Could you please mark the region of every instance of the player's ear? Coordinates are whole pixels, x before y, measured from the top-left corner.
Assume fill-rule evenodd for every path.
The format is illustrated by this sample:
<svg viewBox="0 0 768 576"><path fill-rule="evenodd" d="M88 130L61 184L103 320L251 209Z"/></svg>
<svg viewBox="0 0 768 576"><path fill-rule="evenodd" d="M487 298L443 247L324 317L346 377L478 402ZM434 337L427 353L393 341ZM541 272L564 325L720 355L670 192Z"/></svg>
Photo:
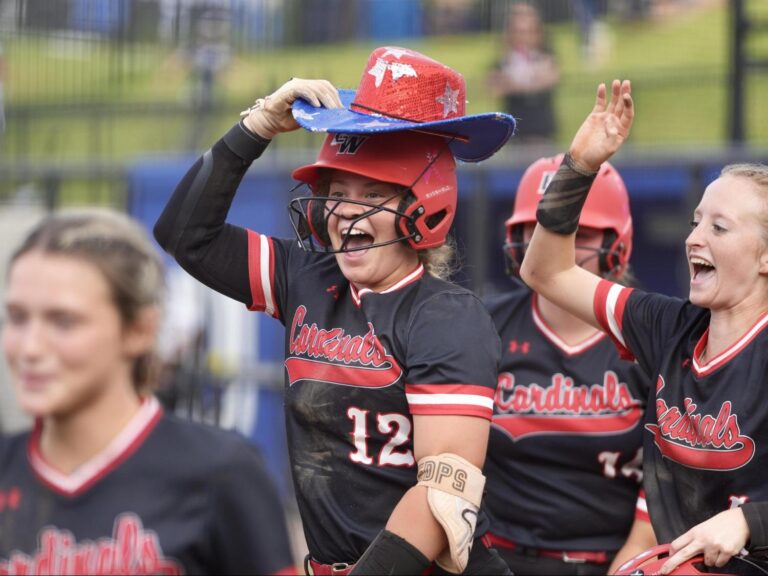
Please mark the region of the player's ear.
<svg viewBox="0 0 768 576"><path fill-rule="evenodd" d="M764 241L762 249L759 256L759 273L764 275L768 275L768 241Z"/></svg>
<svg viewBox="0 0 768 576"><path fill-rule="evenodd" d="M161 319L161 312L156 306L145 306L138 314L132 323L124 327L123 342L124 351L127 356L133 358L141 356L151 351L154 346Z"/></svg>

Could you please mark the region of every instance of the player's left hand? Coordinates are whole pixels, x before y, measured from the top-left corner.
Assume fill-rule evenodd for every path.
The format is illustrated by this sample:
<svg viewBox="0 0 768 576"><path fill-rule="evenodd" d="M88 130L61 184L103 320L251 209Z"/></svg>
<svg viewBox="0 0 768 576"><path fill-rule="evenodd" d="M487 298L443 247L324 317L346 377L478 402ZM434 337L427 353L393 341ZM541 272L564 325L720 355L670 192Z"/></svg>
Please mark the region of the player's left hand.
<svg viewBox="0 0 768 576"><path fill-rule="evenodd" d="M631 94L631 84L629 80L613 80L609 100L605 84L600 84L597 90L595 104L592 111L583 122L573 139L569 151L571 157L578 167L594 172L598 171L602 163L608 160L620 147L629 135L634 118L634 106Z"/></svg>
<svg viewBox="0 0 768 576"><path fill-rule="evenodd" d="M723 567L733 556L741 553L749 538L750 534L743 512L740 508L734 508L719 513L708 520L697 525L687 532L671 542L669 560L662 566L661 574L666 575L681 563L698 554L704 554L704 563L709 566Z"/></svg>

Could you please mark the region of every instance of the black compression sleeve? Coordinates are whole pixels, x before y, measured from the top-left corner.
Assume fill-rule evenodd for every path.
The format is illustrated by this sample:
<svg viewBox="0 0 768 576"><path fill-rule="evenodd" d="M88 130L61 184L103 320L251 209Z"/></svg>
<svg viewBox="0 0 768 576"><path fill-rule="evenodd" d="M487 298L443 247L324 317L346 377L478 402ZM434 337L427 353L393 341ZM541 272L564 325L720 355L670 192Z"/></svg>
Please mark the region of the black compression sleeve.
<svg viewBox="0 0 768 576"><path fill-rule="evenodd" d="M768 502L747 502L741 508L750 531L750 540L749 547L750 551L755 550L763 551L768 550Z"/></svg>
<svg viewBox="0 0 768 576"><path fill-rule="evenodd" d="M259 157L269 142L247 131L242 124L237 124L193 165L181 180L154 227L154 235L158 242L186 270L198 280L217 291L246 304L251 304L250 284L248 274L248 243L246 230L226 223L226 217L237 189L252 161Z"/></svg>
<svg viewBox="0 0 768 576"><path fill-rule="evenodd" d="M581 211L586 200L590 188L597 174L582 171L573 164L569 154L566 154L561 166L548 186L538 205L537 212L537 221L550 231L565 235L574 234L577 230Z"/></svg>
<svg viewBox="0 0 768 576"><path fill-rule="evenodd" d="M384 528L369 546L350 572L351 575L408 575L421 574L432 563L418 549L402 538Z"/></svg>

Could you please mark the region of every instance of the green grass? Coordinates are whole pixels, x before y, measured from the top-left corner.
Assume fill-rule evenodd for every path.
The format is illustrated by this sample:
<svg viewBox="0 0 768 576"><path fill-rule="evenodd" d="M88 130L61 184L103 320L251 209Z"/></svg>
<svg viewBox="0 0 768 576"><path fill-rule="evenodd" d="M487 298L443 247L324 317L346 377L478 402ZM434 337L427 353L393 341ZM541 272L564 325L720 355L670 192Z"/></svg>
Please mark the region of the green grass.
<svg viewBox="0 0 768 576"><path fill-rule="evenodd" d="M149 107L133 113L114 111L99 115L81 106L85 103L113 103L128 106L156 104L181 107L188 99L189 69L181 57L154 46L139 45L120 51L97 42L79 39L46 40L23 38L6 42L10 73L7 91L11 121L2 147L6 158L36 158L58 161L97 159L115 160L205 146L237 118L237 113L258 96L268 93L292 76L328 78L340 87L355 88L373 43L299 47L238 55L216 84L220 101L219 112L202 128L198 145L188 140L199 119L189 113L151 113ZM555 99L559 124L557 146L565 145L593 104L596 84L616 77L632 79L638 114L631 141L637 146L690 147L725 145L727 134L728 85L727 72L729 53L726 7L722 4L656 21L637 23L607 21L607 49L602 60L590 65L582 58L576 26L570 23L555 25L549 29L562 69L562 80ZM387 43L404 44L434 57L462 72L467 80L468 112L476 113L500 109L501 103L488 95L483 78L497 56L498 37L492 33ZM768 146L768 117L763 100L768 91L768 74L750 78L746 111L750 144ZM768 57L768 37L750 42L750 55ZM308 145L307 135L292 135L281 140L284 146ZM13 115L14 105L34 107L26 122ZM60 102L74 107L52 115L42 113L46 106Z"/></svg>

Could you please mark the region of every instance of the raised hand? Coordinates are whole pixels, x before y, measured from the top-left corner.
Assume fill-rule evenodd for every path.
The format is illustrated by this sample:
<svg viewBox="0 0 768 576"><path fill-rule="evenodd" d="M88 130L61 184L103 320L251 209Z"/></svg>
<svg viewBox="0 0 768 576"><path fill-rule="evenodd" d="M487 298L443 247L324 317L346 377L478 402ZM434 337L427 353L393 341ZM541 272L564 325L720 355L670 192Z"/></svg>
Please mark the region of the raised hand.
<svg viewBox="0 0 768 576"><path fill-rule="evenodd" d="M634 107L631 95L631 84L629 80L612 80L610 101L606 102L606 86L602 83L598 86L594 108L584 121L574 137L569 150L571 157L578 167L588 171L596 172L602 163L609 159L620 147L629 135L634 117Z"/></svg>
<svg viewBox="0 0 768 576"><path fill-rule="evenodd" d="M684 561L700 553L704 555L704 563L708 566L722 567L735 555L740 553L743 549L750 536L749 531L743 512L740 508L734 508L719 513L708 520L699 524L673 541L670 546L670 556L667 562L661 567L661 574L667 574Z"/></svg>
<svg viewBox="0 0 768 576"><path fill-rule="evenodd" d="M255 104L241 114L246 127L263 138L270 139L279 133L292 131L299 128L292 115L291 108L294 101L300 97L316 107L337 108L343 107L336 89L328 80L292 78L269 96L257 100Z"/></svg>

